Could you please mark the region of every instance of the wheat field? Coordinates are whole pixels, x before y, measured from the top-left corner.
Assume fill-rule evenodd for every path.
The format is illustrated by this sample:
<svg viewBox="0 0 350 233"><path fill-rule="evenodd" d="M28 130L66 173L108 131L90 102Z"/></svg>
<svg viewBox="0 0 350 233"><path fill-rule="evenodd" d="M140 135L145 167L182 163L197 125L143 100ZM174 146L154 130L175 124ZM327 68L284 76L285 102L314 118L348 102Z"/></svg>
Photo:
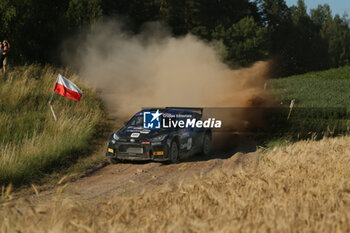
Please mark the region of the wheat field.
<svg viewBox="0 0 350 233"><path fill-rule="evenodd" d="M350 154L349 137L332 138L318 141L301 141L285 147L279 147L266 151L260 151L252 155L242 155L240 160L233 163L234 157L223 162L223 166L217 167L210 173L181 184L171 185L139 195L134 194L124 197L116 197L112 199L101 199L85 202L63 198L64 186L59 187L57 193L50 204L35 205L26 200L19 200L15 202L5 202L11 196L10 191L3 189L0 221L1 225L0 232L350 232ZM28 206L27 210L23 210L23 206Z"/></svg>

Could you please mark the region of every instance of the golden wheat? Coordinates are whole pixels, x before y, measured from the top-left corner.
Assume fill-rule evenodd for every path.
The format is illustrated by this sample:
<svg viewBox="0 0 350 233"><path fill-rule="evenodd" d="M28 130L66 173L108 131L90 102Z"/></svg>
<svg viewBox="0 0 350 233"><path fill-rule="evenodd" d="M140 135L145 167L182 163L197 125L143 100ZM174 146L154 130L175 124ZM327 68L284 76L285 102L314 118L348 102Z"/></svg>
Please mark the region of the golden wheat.
<svg viewBox="0 0 350 233"><path fill-rule="evenodd" d="M252 163L245 163L245 155L241 155L240 163L232 163L233 157L207 175L195 178L183 184L175 185L141 194L133 194L127 197L116 197L111 200L102 198L98 200L86 202L72 201L68 199L62 199L61 194L66 186L59 189L57 197L52 204L34 205L30 203L19 202L13 206L2 206L0 221L1 225L1 232L163 232L350 232L350 154L349 137L342 137L333 139L324 139L318 142L310 141L304 141L285 147L280 147L264 153L259 152ZM31 210L22 212L23 206L30 206Z"/></svg>

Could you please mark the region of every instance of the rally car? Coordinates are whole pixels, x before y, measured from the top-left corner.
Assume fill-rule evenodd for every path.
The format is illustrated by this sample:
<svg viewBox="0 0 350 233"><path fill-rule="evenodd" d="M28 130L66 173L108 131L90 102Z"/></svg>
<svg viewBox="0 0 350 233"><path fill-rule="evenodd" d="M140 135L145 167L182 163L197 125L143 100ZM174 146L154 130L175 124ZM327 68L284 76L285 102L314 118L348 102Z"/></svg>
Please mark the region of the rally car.
<svg viewBox="0 0 350 233"><path fill-rule="evenodd" d="M108 143L106 155L110 159L111 163L117 163L124 160L129 160L140 161L147 160L176 163L182 158L189 155L200 153L207 156L211 150L212 133L210 128L200 127L195 127L194 122L201 119L203 114L203 109L199 108L189 108L167 107L165 108L158 108L144 109L136 114L120 129L111 135ZM163 122L162 128L158 125L154 127L153 122L158 123ZM145 125L148 115L145 114L150 114L149 125ZM181 121L186 122L181 125Z"/></svg>

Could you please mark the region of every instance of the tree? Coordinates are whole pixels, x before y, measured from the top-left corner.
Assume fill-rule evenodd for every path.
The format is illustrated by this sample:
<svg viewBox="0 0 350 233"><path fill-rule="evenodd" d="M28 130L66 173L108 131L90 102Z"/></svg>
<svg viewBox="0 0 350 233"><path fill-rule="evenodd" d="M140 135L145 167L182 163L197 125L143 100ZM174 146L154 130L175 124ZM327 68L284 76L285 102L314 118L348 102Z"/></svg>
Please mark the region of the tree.
<svg viewBox="0 0 350 233"><path fill-rule="evenodd" d="M219 25L214 33L213 37L218 40L222 40L227 47L227 55L226 59L237 66L237 64L245 66L250 64L253 62L267 57L268 53L265 42L266 41L267 29L257 24L252 17L245 17L237 23L232 25L230 28L226 29L222 26Z"/></svg>
<svg viewBox="0 0 350 233"><path fill-rule="evenodd" d="M260 9L260 13L265 24L265 25L274 30L278 30L280 28L284 26L284 24L289 22L291 17L290 10L284 0L257 0Z"/></svg>
<svg viewBox="0 0 350 233"><path fill-rule="evenodd" d="M327 41L323 39L320 35L320 30L318 26L313 22L307 12L307 8L303 0L298 0L297 6L291 7L291 15L293 23L293 27L291 28L292 34L290 38L292 39L288 45L288 51L290 63L291 66L289 70L290 73L302 73L314 70L327 69L329 66L328 54L327 49Z"/></svg>
<svg viewBox="0 0 350 233"><path fill-rule="evenodd" d="M169 26L174 37L191 33L207 41L218 41L227 47L226 62L231 64L248 65L258 59L275 58L281 71L280 75L286 75L339 66L350 64L350 33L348 16L332 16L329 5L320 5L309 14L303 0L299 0L296 6L288 7L285 0L151 0L143 1L131 0L0 0L0 39L8 39L11 44L11 57L19 64L35 62L46 63L58 63L60 59L60 47L62 42L73 33L79 32L83 28L88 28L101 18L117 17L127 23L122 25L131 33L137 33L143 29L145 23L152 21L161 21Z"/></svg>
<svg viewBox="0 0 350 233"><path fill-rule="evenodd" d="M328 20L331 18L332 18L332 13L328 4L323 4L325 5L318 5L318 7L316 9L312 9L311 12L311 18L313 22L317 25L321 27L326 25Z"/></svg>
<svg viewBox="0 0 350 233"><path fill-rule="evenodd" d="M0 6L0 15L1 19L0 24L0 30L1 35L8 35L11 31L11 25L14 23L12 23L17 15L17 12L15 7L10 0L2 0Z"/></svg>
<svg viewBox="0 0 350 233"><path fill-rule="evenodd" d="M61 36L66 24L62 21L65 9L66 9L66 1L51 0L50 2L42 0L11 0L9 5L0 5L4 7L2 12L11 12L12 17L10 21L9 18L10 17L1 18L0 22L4 24L2 36L7 38L11 44L11 54L10 59L14 59L15 63L34 62L43 62L54 61L55 52L53 52L53 45L58 45L62 38Z"/></svg>
<svg viewBox="0 0 350 233"><path fill-rule="evenodd" d="M349 22L345 17L341 18L338 14L333 18L329 17L326 23L321 30L321 34L324 38L328 40L329 45L328 52L331 58L331 66L334 67L342 66L350 64L350 35Z"/></svg>
<svg viewBox="0 0 350 233"><path fill-rule="evenodd" d="M286 56L285 46L289 39L291 31L290 30L292 23L290 10L286 4L284 0L257 0L259 8L259 13L261 14L263 25L268 28L269 32L269 36L267 40L269 41L269 50L273 56L279 55L280 56Z"/></svg>
<svg viewBox="0 0 350 233"><path fill-rule="evenodd" d="M311 17L314 23L318 26L320 31L320 35L327 43L327 47L329 59L329 63L330 67L335 67L342 66L350 64L350 36L349 21L346 14L341 18L338 14L333 17L329 4L324 5L320 5L315 9L311 11Z"/></svg>
<svg viewBox="0 0 350 233"><path fill-rule="evenodd" d="M101 2L101 0L70 0L69 3L68 8L65 15L70 26L75 29L94 24L102 15Z"/></svg>

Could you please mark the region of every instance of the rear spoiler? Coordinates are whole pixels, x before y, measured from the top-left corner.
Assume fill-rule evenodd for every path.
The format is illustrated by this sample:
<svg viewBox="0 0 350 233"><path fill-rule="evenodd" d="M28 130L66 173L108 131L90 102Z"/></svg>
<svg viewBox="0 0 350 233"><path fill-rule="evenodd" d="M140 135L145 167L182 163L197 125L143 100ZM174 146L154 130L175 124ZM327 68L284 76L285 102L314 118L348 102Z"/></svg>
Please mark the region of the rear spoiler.
<svg viewBox="0 0 350 233"><path fill-rule="evenodd" d="M203 113L203 108L193 107L167 107L164 109L169 109L184 110L197 111L199 112L201 117L202 117Z"/></svg>

